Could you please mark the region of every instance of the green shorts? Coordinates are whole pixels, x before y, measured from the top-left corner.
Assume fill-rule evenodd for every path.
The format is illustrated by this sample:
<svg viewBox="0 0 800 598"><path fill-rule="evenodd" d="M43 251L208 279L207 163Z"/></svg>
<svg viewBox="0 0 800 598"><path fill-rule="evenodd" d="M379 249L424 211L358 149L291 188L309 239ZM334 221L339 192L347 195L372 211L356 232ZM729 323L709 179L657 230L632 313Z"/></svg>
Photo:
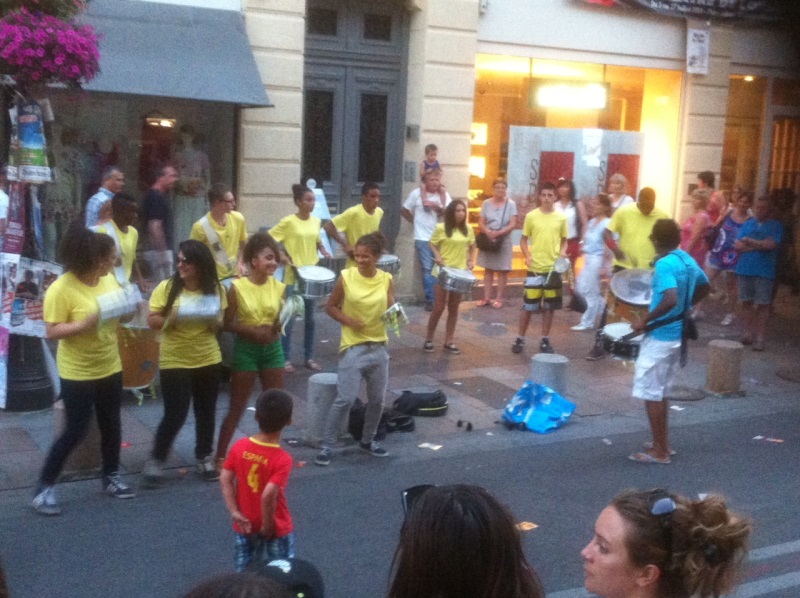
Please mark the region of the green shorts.
<svg viewBox="0 0 800 598"><path fill-rule="evenodd" d="M252 343L237 336L234 343L233 359L231 367L233 371L241 371L256 372L261 370L270 369L283 368L285 360L281 342L280 340L267 344L258 344Z"/></svg>

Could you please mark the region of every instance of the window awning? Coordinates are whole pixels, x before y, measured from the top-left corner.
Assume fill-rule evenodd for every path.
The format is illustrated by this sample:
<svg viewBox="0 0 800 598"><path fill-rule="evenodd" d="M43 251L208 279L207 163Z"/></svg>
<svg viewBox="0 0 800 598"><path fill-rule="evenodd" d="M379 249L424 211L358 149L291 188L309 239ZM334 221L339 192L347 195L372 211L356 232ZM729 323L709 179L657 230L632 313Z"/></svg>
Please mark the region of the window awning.
<svg viewBox="0 0 800 598"><path fill-rule="evenodd" d="M247 107L272 106L265 92L248 39L242 14L235 11L173 5L137 0L92 0L81 19L93 26L99 35L100 72L95 79L84 85L84 89L92 91L169 97L231 103Z"/></svg>

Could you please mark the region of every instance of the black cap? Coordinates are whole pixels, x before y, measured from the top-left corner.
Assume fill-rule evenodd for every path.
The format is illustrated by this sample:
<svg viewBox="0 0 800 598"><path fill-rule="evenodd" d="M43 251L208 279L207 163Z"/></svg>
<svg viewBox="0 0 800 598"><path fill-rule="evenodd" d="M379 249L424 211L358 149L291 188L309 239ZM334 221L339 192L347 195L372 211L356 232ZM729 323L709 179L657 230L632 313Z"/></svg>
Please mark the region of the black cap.
<svg viewBox="0 0 800 598"><path fill-rule="evenodd" d="M291 591L296 598L324 598L324 583L321 575L315 566L307 561L295 558L275 560L265 564L261 563L253 563L248 569L278 582Z"/></svg>

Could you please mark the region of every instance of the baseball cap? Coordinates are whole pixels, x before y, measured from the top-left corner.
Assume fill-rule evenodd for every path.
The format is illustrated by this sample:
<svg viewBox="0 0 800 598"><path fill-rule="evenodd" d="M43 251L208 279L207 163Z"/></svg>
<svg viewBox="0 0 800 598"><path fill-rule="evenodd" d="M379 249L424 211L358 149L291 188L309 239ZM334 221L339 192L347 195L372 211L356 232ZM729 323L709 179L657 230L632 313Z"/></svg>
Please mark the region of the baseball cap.
<svg viewBox="0 0 800 598"><path fill-rule="evenodd" d="M278 582L289 590L294 598L324 598L324 583L321 575L316 567L308 561L295 558L273 560L267 563L253 563L248 569Z"/></svg>

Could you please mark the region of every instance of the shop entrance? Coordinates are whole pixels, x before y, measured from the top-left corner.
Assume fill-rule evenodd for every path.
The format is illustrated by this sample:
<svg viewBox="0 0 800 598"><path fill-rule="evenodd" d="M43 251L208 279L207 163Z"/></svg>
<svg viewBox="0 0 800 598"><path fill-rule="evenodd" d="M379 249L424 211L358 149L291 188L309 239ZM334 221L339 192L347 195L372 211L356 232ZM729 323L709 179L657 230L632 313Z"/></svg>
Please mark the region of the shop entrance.
<svg viewBox="0 0 800 598"><path fill-rule="evenodd" d="M302 179L313 178L324 191L332 212L340 212L360 202L361 187L367 180L381 185L382 206L385 211L383 231L393 238L399 226L405 98L405 57L408 33L407 21L401 3L384 2L379 5L356 1L340 2L319 0L309 2L306 21L306 49L304 95Z"/></svg>

